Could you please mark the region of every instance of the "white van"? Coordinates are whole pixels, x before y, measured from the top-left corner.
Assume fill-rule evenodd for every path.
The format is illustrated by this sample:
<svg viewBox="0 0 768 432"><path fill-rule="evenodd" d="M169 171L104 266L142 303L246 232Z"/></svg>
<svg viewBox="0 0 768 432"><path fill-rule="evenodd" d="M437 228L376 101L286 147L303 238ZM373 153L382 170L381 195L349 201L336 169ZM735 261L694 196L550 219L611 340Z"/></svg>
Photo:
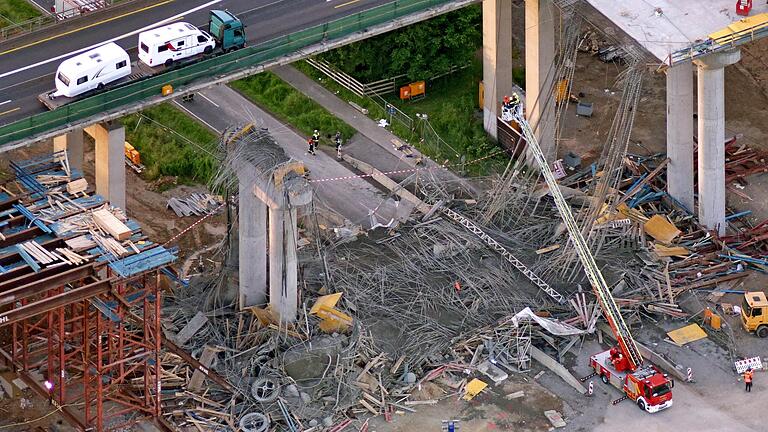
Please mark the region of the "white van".
<svg viewBox="0 0 768 432"><path fill-rule="evenodd" d="M94 89L101 89L107 84L131 74L131 68L130 59L127 53L115 43L111 42L63 61L57 69L55 80L56 91L50 94L51 99L60 96L73 97Z"/></svg>
<svg viewBox="0 0 768 432"><path fill-rule="evenodd" d="M216 43L213 37L207 33L188 23L178 22L143 32L139 34L138 55L139 59L150 67L154 67L162 65L169 66L175 61L199 54L212 52Z"/></svg>

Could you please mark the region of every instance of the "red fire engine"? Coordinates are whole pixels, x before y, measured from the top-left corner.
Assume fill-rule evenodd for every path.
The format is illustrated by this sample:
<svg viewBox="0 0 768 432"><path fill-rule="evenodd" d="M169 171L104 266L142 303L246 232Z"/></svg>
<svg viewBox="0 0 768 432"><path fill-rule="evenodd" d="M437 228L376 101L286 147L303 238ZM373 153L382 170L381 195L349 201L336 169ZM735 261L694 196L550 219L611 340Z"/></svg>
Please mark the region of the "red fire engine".
<svg viewBox="0 0 768 432"><path fill-rule="evenodd" d="M672 389L674 382L652 365L643 365L643 360L606 282L574 218L569 205L566 201L530 126L522 115L518 112L515 117L528 144L528 149L536 161L552 196L579 258L608 323L618 342L618 346L591 356L590 363L596 374L606 383L610 383L621 390L625 395L613 402L615 404L626 399L632 400L642 409L650 413L654 413L672 406Z"/></svg>

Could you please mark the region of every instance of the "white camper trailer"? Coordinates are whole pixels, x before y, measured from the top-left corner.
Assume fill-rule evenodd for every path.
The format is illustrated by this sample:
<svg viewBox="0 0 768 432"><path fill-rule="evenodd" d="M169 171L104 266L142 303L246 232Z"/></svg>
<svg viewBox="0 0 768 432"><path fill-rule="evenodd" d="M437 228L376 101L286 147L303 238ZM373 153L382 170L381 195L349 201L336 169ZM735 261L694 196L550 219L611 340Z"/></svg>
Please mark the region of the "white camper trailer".
<svg viewBox="0 0 768 432"><path fill-rule="evenodd" d="M179 22L146 31L139 34L138 55L139 59L150 67L156 67L161 65L170 66L173 62L202 53L211 53L215 47L216 42L212 36L189 23Z"/></svg>
<svg viewBox="0 0 768 432"><path fill-rule="evenodd" d="M130 59L126 51L116 44L111 42L68 59L62 62L57 70L55 78L56 91L50 94L51 99L60 96L73 97L97 88L101 89L107 84L131 74L131 68Z"/></svg>

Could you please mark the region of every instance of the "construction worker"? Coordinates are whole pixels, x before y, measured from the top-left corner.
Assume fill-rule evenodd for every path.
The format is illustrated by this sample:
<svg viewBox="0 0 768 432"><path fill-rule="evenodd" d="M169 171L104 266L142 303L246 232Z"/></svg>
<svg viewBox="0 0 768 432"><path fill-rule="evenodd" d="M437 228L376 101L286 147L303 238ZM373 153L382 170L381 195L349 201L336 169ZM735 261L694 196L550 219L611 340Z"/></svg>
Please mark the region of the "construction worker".
<svg viewBox="0 0 768 432"><path fill-rule="evenodd" d="M751 392L753 377L753 372L752 368L747 368L743 375L745 384L745 388L746 392Z"/></svg>
<svg viewBox="0 0 768 432"><path fill-rule="evenodd" d="M309 150L308 152L309 154L316 155L316 150L319 144L319 137L320 139L319 130L315 129L312 136L308 141L309 146Z"/></svg>
<svg viewBox="0 0 768 432"><path fill-rule="evenodd" d="M341 132L337 131L334 138L335 143L337 152L337 158L340 159L342 158L341 152L342 140Z"/></svg>

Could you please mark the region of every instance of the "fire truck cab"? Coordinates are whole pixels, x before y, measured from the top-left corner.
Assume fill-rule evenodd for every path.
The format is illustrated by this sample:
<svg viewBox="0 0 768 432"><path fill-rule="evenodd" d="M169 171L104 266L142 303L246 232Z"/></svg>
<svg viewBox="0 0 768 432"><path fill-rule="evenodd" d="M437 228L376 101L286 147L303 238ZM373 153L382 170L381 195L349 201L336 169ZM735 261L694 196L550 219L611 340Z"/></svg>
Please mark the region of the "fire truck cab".
<svg viewBox="0 0 768 432"><path fill-rule="evenodd" d="M640 408L649 413L655 413L672 406L672 389L675 383L667 375L660 372L656 367L649 365L642 366L633 372L629 371L629 363L618 348L614 347L609 350L591 356L590 365L605 384L610 384L624 392L627 398L635 402Z"/></svg>

